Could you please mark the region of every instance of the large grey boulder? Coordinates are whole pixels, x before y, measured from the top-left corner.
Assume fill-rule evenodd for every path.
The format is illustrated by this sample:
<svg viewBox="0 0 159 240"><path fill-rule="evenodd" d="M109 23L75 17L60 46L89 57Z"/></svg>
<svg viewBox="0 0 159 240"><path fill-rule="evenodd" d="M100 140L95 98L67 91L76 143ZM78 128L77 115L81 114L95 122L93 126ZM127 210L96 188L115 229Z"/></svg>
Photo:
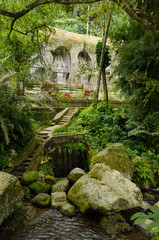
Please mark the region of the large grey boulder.
<svg viewBox="0 0 159 240"><path fill-rule="evenodd" d="M0 225L1 225L3 221L13 213L21 204L23 199L24 193L24 192L17 177L14 176L10 174L4 172L0 172Z"/></svg>
<svg viewBox="0 0 159 240"><path fill-rule="evenodd" d="M115 144L108 147L97 154L91 159L91 168L97 163L103 163L108 166L112 169L116 169L118 171L124 176L131 180L133 176L133 164L126 151L124 145L120 144Z"/></svg>
<svg viewBox="0 0 159 240"><path fill-rule="evenodd" d="M103 164L95 164L90 172L81 177L72 187L69 191L67 197L74 205L78 207L81 212L84 213L91 211L95 211L104 214L113 214L122 210L125 210L136 207L141 205L142 201L142 195L139 188L133 183L117 171L116 170L112 170L107 166Z"/></svg>
<svg viewBox="0 0 159 240"><path fill-rule="evenodd" d="M85 174L84 170L80 168L76 168L72 169L68 176L69 180L70 180L74 183L82 176Z"/></svg>
<svg viewBox="0 0 159 240"><path fill-rule="evenodd" d="M67 178L63 178L63 179L58 181L54 184L52 186L52 192L66 192L69 188L69 180Z"/></svg>

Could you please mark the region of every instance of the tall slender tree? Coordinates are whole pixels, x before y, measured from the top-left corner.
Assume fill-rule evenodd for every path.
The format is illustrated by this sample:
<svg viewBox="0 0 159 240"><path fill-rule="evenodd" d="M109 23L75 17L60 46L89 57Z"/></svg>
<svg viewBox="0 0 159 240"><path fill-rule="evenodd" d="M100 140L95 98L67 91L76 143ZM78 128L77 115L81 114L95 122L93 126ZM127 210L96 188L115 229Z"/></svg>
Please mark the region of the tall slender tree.
<svg viewBox="0 0 159 240"><path fill-rule="evenodd" d="M110 63L110 58L108 48L106 48L106 43L108 35L111 18L112 15L110 14L108 18L108 21L107 26L104 33L102 43L100 42L99 41L96 47L96 54L97 64L99 67L98 78L97 85L97 89L95 101L95 108L97 105L99 94L101 78L102 75L103 79L103 85L104 97L104 101L105 99L107 103L108 101L108 93L106 80L106 76L105 69Z"/></svg>

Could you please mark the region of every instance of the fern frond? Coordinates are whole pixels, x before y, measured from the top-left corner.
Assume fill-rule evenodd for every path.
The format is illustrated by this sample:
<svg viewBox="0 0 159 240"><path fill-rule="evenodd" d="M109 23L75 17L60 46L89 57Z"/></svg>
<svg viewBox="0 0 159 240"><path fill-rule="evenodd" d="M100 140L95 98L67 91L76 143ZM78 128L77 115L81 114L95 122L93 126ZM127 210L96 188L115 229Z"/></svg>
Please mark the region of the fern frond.
<svg viewBox="0 0 159 240"><path fill-rule="evenodd" d="M7 145L8 145L10 141L8 135L8 130L4 122L4 120L0 115L0 122L2 131L4 135L4 139L5 139Z"/></svg>

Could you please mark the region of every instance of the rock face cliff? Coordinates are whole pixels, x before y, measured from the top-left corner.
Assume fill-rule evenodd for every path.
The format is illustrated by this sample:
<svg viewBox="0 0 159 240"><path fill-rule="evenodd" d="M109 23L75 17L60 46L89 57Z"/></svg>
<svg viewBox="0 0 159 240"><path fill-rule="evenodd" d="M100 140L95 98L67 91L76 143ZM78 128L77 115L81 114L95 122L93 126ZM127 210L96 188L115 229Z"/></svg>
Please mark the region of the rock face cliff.
<svg viewBox="0 0 159 240"><path fill-rule="evenodd" d="M24 193L23 192L22 186L21 186L19 181L18 178L10 174L4 172L0 172L0 226L4 221L4 220L8 218L17 208L21 205Z"/></svg>

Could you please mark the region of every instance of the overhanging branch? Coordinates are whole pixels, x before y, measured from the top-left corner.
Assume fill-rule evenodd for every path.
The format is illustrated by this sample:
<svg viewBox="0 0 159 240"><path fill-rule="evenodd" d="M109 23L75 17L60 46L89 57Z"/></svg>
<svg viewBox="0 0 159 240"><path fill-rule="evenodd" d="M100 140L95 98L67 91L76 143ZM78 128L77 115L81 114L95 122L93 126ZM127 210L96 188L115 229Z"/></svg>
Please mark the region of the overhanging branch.
<svg viewBox="0 0 159 240"><path fill-rule="evenodd" d="M86 3L84 4L93 3L100 1L101 0L36 0L30 4L20 11L18 12L12 12L5 10L3 10L0 6L0 15L6 16L11 18L13 19L12 22L11 29L9 35L10 35L13 29L13 26L17 20L25 15L38 6L55 3L54 4L70 5L73 4L79 4ZM132 5L126 0L121 1L115 0L109 0L113 2L114 2L120 6L121 4L122 9L130 16L135 20L142 24L145 27L151 30L152 31L159 37L159 25L158 21L156 21L144 11L139 9L134 9ZM119 3L123 2L122 3L122 4Z"/></svg>

